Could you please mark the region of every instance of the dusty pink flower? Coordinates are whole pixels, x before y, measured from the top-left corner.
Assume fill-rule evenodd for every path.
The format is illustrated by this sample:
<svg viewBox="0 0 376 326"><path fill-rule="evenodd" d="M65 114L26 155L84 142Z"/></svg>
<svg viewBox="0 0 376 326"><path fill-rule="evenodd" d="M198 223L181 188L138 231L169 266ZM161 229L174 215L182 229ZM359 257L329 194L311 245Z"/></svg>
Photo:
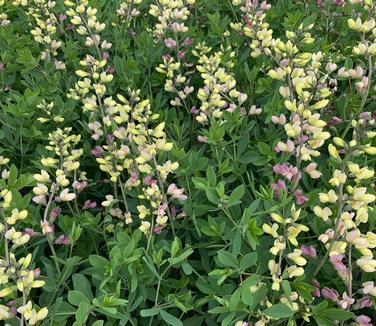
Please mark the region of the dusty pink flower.
<svg viewBox="0 0 376 326"><path fill-rule="evenodd" d="M331 257L330 255L330 260L334 267L337 271L341 271L346 270L346 266L343 264L342 259L345 257L342 255L332 255Z"/></svg>
<svg viewBox="0 0 376 326"><path fill-rule="evenodd" d="M206 136L199 135L197 138L198 142L201 143L205 143L208 139L208 137Z"/></svg>
<svg viewBox="0 0 376 326"><path fill-rule="evenodd" d="M372 326L374 325L370 322L372 321L370 317L363 315L359 315L361 316L356 317L356 321L358 324L358 326Z"/></svg>
<svg viewBox="0 0 376 326"><path fill-rule="evenodd" d="M353 305L353 309L361 309L371 307L373 306L373 303L371 298L367 296L366 296L362 298L356 301L357 302Z"/></svg>
<svg viewBox="0 0 376 326"><path fill-rule="evenodd" d="M162 226L158 226L154 228L153 232L158 235L162 232L163 228Z"/></svg>
<svg viewBox="0 0 376 326"><path fill-rule="evenodd" d="M348 296L346 292L345 291L342 295L342 301L341 299L338 303L339 307L346 310L348 308L355 302L355 299L352 298Z"/></svg>
<svg viewBox="0 0 376 326"><path fill-rule="evenodd" d="M281 116L277 116L273 115L271 119L274 124L279 124L284 125L286 122L286 116L283 114L279 115Z"/></svg>
<svg viewBox="0 0 376 326"><path fill-rule="evenodd" d="M122 217L122 212L120 208L111 208L109 212L111 216L118 217L118 219L121 215Z"/></svg>
<svg viewBox="0 0 376 326"><path fill-rule="evenodd" d="M188 37L184 39L184 43L182 43L186 46L189 46L193 44L193 39Z"/></svg>
<svg viewBox="0 0 376 326"><path fill-rule="evenodd" d="M51 224L46 220L42 220L40 223L41 228L42 230L42 234L45 235L52 234L54 231L54 226Z"/></svg>
<svg viewBox="0 0 376 326"><path fill-rule="evenodd" d="M167 61L168 63L172 58L173 57L169 54L164 54L163 56L162 54L162 59Z"/></svg>
<svg viewBox="0 0 376 326"><path fill-rule="evenodd" d="M87 189L87 181L83 181L79 182L80 181L75 181L72 185L76 190L81 191L85 189L86 187Z"/></svg>
<svg viewBox="0 0 376 326"><path fill-rule="evenodd" d="M286 185L284 181L280 179L277 182L272 184L272 187L274 191L274 197L278 199L280 198L280 190L286 190Z"/></svg>
<svg viewBox="0 0 376 326"><path fill-rule="evenodd" d="M317 255L316 250L314 246L309 246L301 245L300 251L301 250L303 255L311 257L316 257Z"/></svg>
<svg viewBox="0 0 376 326"><path fill-rule="evenodd" d="M311 293L316 297L321 297L320 287L320 283L315 279L313 281L312 279L312 284L315 288L315 290Z"/></svg>
<svg viewBox="0 0 376 326"><path fill-rule="evenodd" d="M168 38L164 40L165 46L168 48L172 48L176 46L177 44L177 43L174 39L170 38Z"/></svg>
<svg viewBox="0 0 376 326"><path fill-rule="evenodd" d="M329 299L333 301L333 302L337 302L338 300L338 296L339 296L338 292L334 289L328 288L329 287L324 287L321 291L322 296L326 299Z"/></svg>
<svg viewBox="0 0 376 326"><path fill-rule="evenodd" d="M184 201L188 198L187 197L184 193L184 189L183 188L179 189L176 185L177 184L172 183L168 188L167 190L167 194L171 195L172 198L175 198Z"/></svg>
<svg viewBox="0 0 376 326"><path fill-rule="evenodd" d="M321 177L321 172L316 169L317 167L317 163L310 163L305 169L305 171L312 177L310 178L316 179Z"/></svg>
<svg viewBox="0 0 376 326"><path fill-rule="evenodd" d="M196 107L197 106L192 106L190 112L192 114L196 114L200 112Z"/></svg>
<svg viewBox="0 0 376 326"><path fill-rule="evenodd" d="M333 0L333 4L339 7L343 7L345 3L345 1L343 0Z"/></svg>
<svg viewBox="0 0 376 326"><path fill-rule="evenodd" d="M24 234L27 234L31 237L37 234L36 233L34 230L35 229L30 228L25 228L24 230Z"/></svg>
<svg viewBox="0 0 376 326"><path fill-rule="evenodd" d="M299 189L295 191L294 194L296 201L296 202L298 205L302 205L306 202L308 201L308 197L304 195L301 189Z"/></svg>
<svg viewBox="0 0 376 326"><path fill-rule="evenodd" d="M40 268L37 268L33 270L34 277L37 278L40 276L41 272Z"/></svg>
<svg viewBox="0 0 376 326"><path fill-rule="evenodd" d="M288 163L283 163L285 164L277 164L273 166L273 171L277 174L285 176L288 180L291 180L295 182L296 183L300 180L301 176L299 171L297 167L295 167Z"/></svg>
<svg viewBox="0 0 376 326"><path fill-rule="evenodd" d="M83 209L89 209L94 208L96 207L96 203L95 201L87 200L86 200L84 204Z"/></svg>
<svg viewBox="0 0 376 326"><path fill-rule="evenodd" d="M63 14L60 14L59 17L60 22L64 22L67 18L67 15Z"/></svg>
<svg viewBox="0 0 376 326"><path fill-rule="evenodd" d="M110 57L110 55L107 51L102 54L102 59L104 60L108 60Z"/></svg>
<svg viewBox="0 0 376 326"><path fill-rule="evenodd" d="M178 55L177 53L179 59L182 60L180 59L184 59L186 54L185 51L178 51Z"/></svg>
<svg viewBox="0 0 376 326"><path fill-rule="evenodd" d="M51 218L55 218L59 215L60 215L61 212L61 208L57 206L58 207L55 207L51 210L50 215Z"/></svg>
<svg viewBox="0 0 376 326"><path fill-rule="evenodd" d="M58 244L64 245L66 246L70 245L70 241L69 236L68 238L65 234L61 235L56 239L55 243Z"/></svg>
<svg viewBox="0 0 376 326"><path fill-rule="evenodd" d="M151 175L149 175L144 178L144 182L145 184L150 186L150 185L158 183L157 182L156 178L155 180Z"/></svg>
<svg viewBox="0 0 376 326"><path fill-rule="evenodd" d="M376 287L373 281L367 281L369 282L365 282L361 285L363 286L362 292L365 294L371 295L372 296L376 296Z"/></svg>
<svg viewBox="0 0 376 326"><path fill-rule="evenodd" d="M103 148L100 146L96 146L91 150L91 154L96 157L102 157L102 153L104 152Z"/></svg>

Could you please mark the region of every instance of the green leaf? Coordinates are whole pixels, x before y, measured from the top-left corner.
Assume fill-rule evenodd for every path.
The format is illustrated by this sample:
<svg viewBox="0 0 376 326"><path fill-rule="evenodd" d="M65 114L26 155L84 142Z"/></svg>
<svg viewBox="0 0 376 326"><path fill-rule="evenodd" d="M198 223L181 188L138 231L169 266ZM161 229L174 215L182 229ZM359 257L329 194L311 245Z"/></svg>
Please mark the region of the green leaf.
<svg viewBox="0 0 376 326"><path fill-rule="evenodd" d="M169 325L178 326L183 326L183 324L179 319L174 316L163 310L160 310L160 315L164 321L168 323Z"/></svg>
<svg viewBox="0 0 376 326"><path fill-rule="evenodd" d="M353 317L354 314L352 312L345 310L334 308L329 308L325 310L321 312L320 311L319 317L322 317L327 318L332 320L345 321Z"/></svg>
<svg viewBox="0 0 376 326"><path fill-rule="evenodd" d="M253 297L250 288L251 287L246 284L244 284L241 288L242 293L241 294L241 298L244 304L249 305L247 306L252 306L253 304Z"/></svg>
<svg viewBox="0 0 376 326"><path fill-rule="evenodd" d="M70 303L76 306L80 306L78 305L82 302L86 302L84 303L90 304L90 300L82 293L78 291L69 291L68 294L68 299L69 303Z"/></svg>
<svg viewBox="0 0 376 326"><path fill-rule="evenodd" d="M241 270L245 270L250 267L256 264L257 262L257 253L253 252L247 254L240 259L240 268Z"/></svg>
<svg viewBox="0 0 376 326"><path fill-rule="evenodd" d="M104 325L104 321L102 320L98 320L96 321L91 325L94 326L103 326Z"/></svg>
<svg viewBox="0 0 376 326"><path fill-rule="evenodd" d="M260 153L266 156L273 156L275 155L273 151L269 145L263 142L258 142L257 145L258 149Z"/></svg>
<svg viewBox="0 0 376 326"><path fill-rule="evenodd" d="M210 165L209 165L206 171L206 176L209 182L212 187L215 187L217 182L217 178L213 167Z"/></svg>
<svg viewBox="0 0 376 326"><path fill-rule="evenodd" d="M238 269L237 268L239 267L237 259L229 252L221 250L221 251L218 252L218 258L219 262L225 266L227 266Z"/></svg>
<svg viewBox="0 0 376 326"><path fill-rule="evenodd" d="M206 191L206 195L209 201L214 204L218 205L219 199L216 189L211 188L207 188Z"/></svg>
<svg viewBox="0 0 376 326"><path fill-rule="evenodd" d="M245 189L243 184L233 190L228 200L228 206L232 206L240 203L240 199L244 196Z"/></svg>
<svg viewBox="0 0 376 326"><path fill-rule="evenodd" d="M180 250L180 242L178 238L179 237L175 237L173 242L171 246L171 256L172 258L176 256L176 255Z"/></svg>
<svg viewBox="0 0 376 326"><path fill-rule="evenodd" d="M171 265L175 265L180 263L184 261L187 258L194 252L192 248L187 248L189 249L185 249L185 250L182 254L177 257L173 258L169 258L168 261Z"/></svg>
<svg viewBox="0 0 376 326"><path fill-rule="evenodd" d="M74 290L78 291L85 295L89 300L92 300L93 298L93 294L91 289L91 285L89 281L84 275L80 274L73 274L72 278L73 280L73 282Z"/></svg>
<svg viewBox="0 0 376 326"><path fill-rule="evenodd" d="M276 319L287 318L293 317L294 313L287 305L280 303L275 305L274 305L265 310L264 311L263 313L268 316Z"/></svg>
<svg viewBox="0 0 376 326"><path fill-rule="evenodd" d="M152 308L150 309L143 309L140 311L140 315L143 317L149 317L154 316L158 314L159 314L160 310L160 308Z"/></svg>
<svg viewBox="0 0 376 326"><path fill-rule="evenodd" d="M78 308L76 314L76 325L83 325L86 321L87 318L90 311L90 305L85 302L81 302L80 304L79 302Z"/></svg>
<svg viewBox="0 0 376 326"><path fill-rule="evenodd" d="M232 310L236 310L236 308L239 303L241 299L242 289L240 288L238 288L232 295L229 302L229 308Z"/></svg>

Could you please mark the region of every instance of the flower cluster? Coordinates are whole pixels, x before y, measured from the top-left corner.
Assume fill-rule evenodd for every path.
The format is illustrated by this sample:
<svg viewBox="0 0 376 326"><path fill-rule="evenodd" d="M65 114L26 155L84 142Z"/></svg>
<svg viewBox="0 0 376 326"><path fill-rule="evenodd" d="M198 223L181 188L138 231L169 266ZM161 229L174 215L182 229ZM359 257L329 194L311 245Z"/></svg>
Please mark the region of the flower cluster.
<svg viewBox="0 0 376 326"><path fill-rule="evenodd" d="M62 47L62 42L58 40L59 24L59 19L53 11L57 2L44 0L33 0L28 3L28 8L27 15L33 19L35 25L30 33L34 36L34 40L43 46L43 49L41 55L42 60L53 61L55 68L59 70L65 69L65 63L57 59L58 51Z"/></svg>
<svg viewBox="0 0 376 326"><path fill-rule="evenodd" d="M117 14L122 22L129 24L132 19L140 15L140 12L137 7L139 5L142 3L142 0L124 0L126 1L122 1L118 9L117 10Z"/></svg>
<svg viewBox="0 0 376 326"><path fill-rule="evenodd" d="M98 142L91 152L95 156L101 170L109 174L110 180L115 188L119 187L121 191L121 200L111 195L107 195L101 206L108 207L110 215L124 220L126 224L133 223L133 218L128 204L129 196L136 197L147 203L137 206L138 215L140 219L140 230L145 233L159 232L166 225L168 218L173 218L169 205L171 199L182 198L182 190L178 188L165 189L168 175L178 168L178 163L168 160L162 161L160 153L170 151L173 145L167 141L163 123L157 124L154 128L151 124L159 118L158 114L152 113L149 100L140 100L139 91L128 91L129 99L117 94L117 101L112 97L106 95L106 85L112 81L113 75L105 69L109 55L103 51L111 48L111 44L101 39L99 34L93 34L92 28L97 33L104 29L105 25L98 22L96 18L96 10L86 6L87 2L83 2L78 6L70 9L67 13L77 27L78 34L86 35L85 45L90 48L94 47L98 58L88 55L80 63L83 68L75 73L84 80L77 82L75 88L70 90L69 98L82 101L83 111L88 113L90 121L88 127L92 133L92 138ZM148 222L145 217L152 214L157 217ZM124 211L119 207L112 208L115 203L122 203ZM105 144L99 143L104 138Z"/></svg>
<svg viewBox="0 0 376 326"><path fill-rule="evenodd" d="M179 33L184 33L188 31L188 27L183 23L187 20L190 13L188 6L194 5L196 0L179 0L175 1L163 0L159 0L154 4L150 5L149 14L157 18L158 22L155 26L153 33L157 38L162 38L167 32L172 31L176 37Z"/></svg>
<svg viewBox="0 0 376 326"><path fill-rule="evenodd" d="M204 44L199 44L193 53L198 59L198 63L196 67L204 81L205 87L198 89L198 98L201 102L201 106L197 112L196 120L201 124L206 124L212 118L220 118L224 110L231 112L240 107L247 99L247 94L240 92L236 89L236 81L230 71L235 65L232 59L235 55L235 52L228 48L216 52L212 55L208 56L212 49Z"/></svg>
<svg viewBox="0 0 376 326"><path fill-rule="evenodd" d="M29 212L16 201L13 198L21 195L15 191L10 189L12 185L9 179L9 175L8 169L4 169L2 175L0 196L2 200L0 204L0 209L2 217L0 224L0 231L3 241L4 255L0 260L0 298L2 302L6 301L6 305L0 304L0 320L7 320L16 317L22 321L26 321L30 325L34 325L47 317L48 311L47 307L39 308L30 300L27 302L32 289L44 287L45 282L38 279L41 271L37 268L33 268L32 259L33 261L32 253L25 254L20 257L16 249L23 246L28 243L31 237L27 229L24 229L24 221L28 218ZM8 165L9 159L1 157L1 165ZM14 174L14 166L11 169ZM7 183L9 181L8 185L4 187Z"/></svg>
<svg viewBox="0 0 376 326"><path fill-rule="evenodd" d="M370 231L363 233L362 225L368 222L368 214L371 204L376 200L376 196L368 191L367 187L374 179L374 170L358 164L357 161L365 163L364 154L376 155L376 147L370 146L370 141L376 134L372 131L375 121L369 112L361 113L360 119L350 121L353 128L353 138L348 142L338 137L333 138L333 144L329 144L328 149L333 161L337 168L333 171L332 177L329 182L333 189L319 194L320 205L314 206L314 212L325 224L330 226L324 233L320 235L319 240L324 243L327 250L327 256L346 286L347 290L342 297L348 297L346 306L343 300L337 303L344 309L348 309L355 301L352 297L354 293L353 284L353 275L355 267L353 263L353 256L357 257L356 266L366 273L376 272L376 262L372 251L376 246L376 234Z"/></svg>
<svg viewBox="0 0 376 326"><path fill-rule="evenodd" d="M277 257L277 260L270 260L268 265L273 282L272 285L272 289L276 291L280 291L280 285L284 277L285 278L294 278L304 275L304 267L307 263L307 260L302 256L316 256L316 253L314 249L310 252L308 248L304 247L300 249L296 248L292 250L290 249L290 245L297 247L298 245L297 237L302 232L308 232L309 228L306 226L297 222L300 216L301 209L296 210L295 205L292 205L291 210L291 216L286 218L276 213L272 213L271 217L274 223L272 225L266 224L263 225L264 232L270 235L275 239L274 244L270 251L273 255ZM282 271L283 259L287 259L292 264L283 270ZM282 234L278 233L278 230L282 231ZM286 253L287 250L290 253Z"/></svg>

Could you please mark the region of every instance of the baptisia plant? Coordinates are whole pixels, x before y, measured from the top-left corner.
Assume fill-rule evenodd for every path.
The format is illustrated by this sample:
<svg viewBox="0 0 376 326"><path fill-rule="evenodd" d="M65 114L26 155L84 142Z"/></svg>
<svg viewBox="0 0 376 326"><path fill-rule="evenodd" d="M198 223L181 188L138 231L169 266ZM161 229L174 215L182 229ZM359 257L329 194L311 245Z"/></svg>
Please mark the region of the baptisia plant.
<svg viewBox="0 0 376 326"><path fill-rule="evenodd" d="M114 194L108 194L102 205L109 208L109 213L115 217L123 219L126 224L131 224L133 220L132 213L138 212L140 230L151 238L153 232L159 233L167 224L168 219L173 230L173 218L170 205L172 199L187 199L182 194L183 190L168 184L167 176L178 168L178 163L169 161L162 153L172 150L172 143L167 141L163 123L153 126L154 122L159 118L158 114L153 114L149 100L140 100L139 91L128 91L129 99L119 94L116 95L117 100L108 94L107 85L113 81L113 75L110 69L106 68L109 53L105 51L110 49L112 45L105 40L101 40L100 32L105 28L105 24L97 21L97 10L88 6L88 1L81 1L77 6L72 2L66 1L66 5L70 8L67 13L79 34L86 37L85 44L89 49L93 49L94 55L87 55L80 63L83 69L75 71L77 75L82 78L69 93L68 97L81 102L83 110L89 117L88 127L92 132L92 139L96 140L97 144L92 151L102 171L108 173L114 189ZM130 197L137 197L140 201L138 206L131 208L128 202ZM117 196L116 187L119 187L121 195ZM119 204L123 206L112 209L114 204ZM99 143L104 140L104 144Z"/></svg>
<svg viewBox="0 0 376 326"><path fill-rule="evenodd" d="M0 320L4 321L16 318L18 325L35 325L47 317L48 311L47 307L39 307L33 300L35 289L39 289L45 285L44 281L39 279L40 275L40 269L36 267L34 262L35 256L26 249L26 245L30 240L34 233L32 229L28 228L28 219L29 212L27 208L30 201L30 195L23 197L20 192L24 186L29 185L30 177L19 175L15 165L8 166L9 160L1 155L0 162L2 169L2 177L0 181L1 197L0 209L2 218L0 224L0 230L3 243L2 248L4 249L3 254L0 259Z"/></svg>

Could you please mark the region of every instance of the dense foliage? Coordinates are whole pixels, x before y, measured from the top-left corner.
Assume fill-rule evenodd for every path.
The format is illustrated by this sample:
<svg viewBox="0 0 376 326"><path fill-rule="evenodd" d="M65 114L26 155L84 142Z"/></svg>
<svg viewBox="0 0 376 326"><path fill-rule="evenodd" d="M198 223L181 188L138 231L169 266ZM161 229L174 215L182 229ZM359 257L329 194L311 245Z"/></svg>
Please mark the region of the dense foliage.
<svg viewBox="0 0 376 326"><path fill-rule="evenodd" d="M263 326L292 325L342 325L371 326L376 317L376 220L375 201L376 109L376 0L276 0L269 3L253 0L0 0L0 213L1 254L0 261L0 319L4 325L94 325L210 325Z"/></svg>

